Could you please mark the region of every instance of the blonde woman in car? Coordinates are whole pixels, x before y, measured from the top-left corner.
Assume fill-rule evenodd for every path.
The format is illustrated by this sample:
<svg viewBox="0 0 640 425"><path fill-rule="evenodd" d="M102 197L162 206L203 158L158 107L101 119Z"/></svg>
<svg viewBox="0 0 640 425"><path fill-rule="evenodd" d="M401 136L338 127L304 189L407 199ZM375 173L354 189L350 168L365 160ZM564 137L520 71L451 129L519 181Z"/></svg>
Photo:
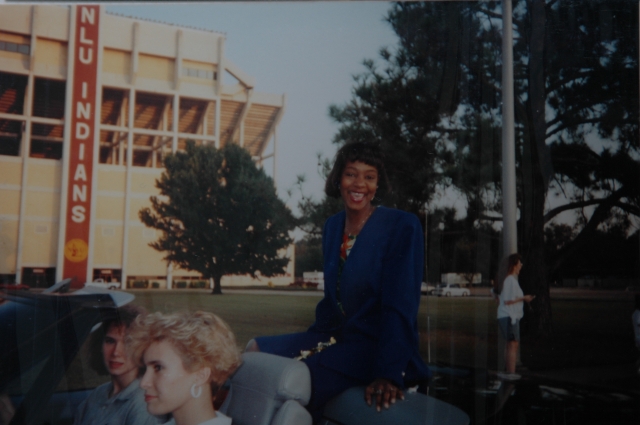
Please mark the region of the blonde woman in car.
<svg viewBox="0 0 640 425"><path fill-rule="evenodd" d="M169 424L182 425L231 425L231 419L214 409L212 398L227 379L238 367L241 361L235 338L227 324L217 316L211 313L198 311L194 313L152 314L136 321L128 341L134 356L139 365L147 368L140 382L149 413L155 415L171 414L173 418Z"/></svg>

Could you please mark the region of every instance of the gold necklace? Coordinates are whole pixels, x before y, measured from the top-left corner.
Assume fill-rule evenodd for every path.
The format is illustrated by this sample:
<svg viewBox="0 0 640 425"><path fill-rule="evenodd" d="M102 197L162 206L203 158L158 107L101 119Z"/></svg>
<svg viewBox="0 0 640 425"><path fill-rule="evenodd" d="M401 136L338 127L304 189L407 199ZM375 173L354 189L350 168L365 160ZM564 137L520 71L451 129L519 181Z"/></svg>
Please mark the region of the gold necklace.
<svg viewBox="0 0 640 425"><path fill-rule="evenodd" d="M350 235L358 235L360 231L375 209L375 207L371 205L370 204L370 208L369 212L366 217L359 222L355 227L351 226L353 230L357 230L355 231L350 231L347 229L348 225L345 221L345 231L344 229L345 234Z"/></svg>

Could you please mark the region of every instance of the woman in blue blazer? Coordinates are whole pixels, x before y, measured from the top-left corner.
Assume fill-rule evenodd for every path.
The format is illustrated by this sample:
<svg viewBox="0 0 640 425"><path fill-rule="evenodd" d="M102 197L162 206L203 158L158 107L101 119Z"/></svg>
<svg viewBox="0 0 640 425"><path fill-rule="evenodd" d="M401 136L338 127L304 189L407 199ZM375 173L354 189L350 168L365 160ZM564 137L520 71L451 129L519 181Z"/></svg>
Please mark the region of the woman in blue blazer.
<svg viewBox="0 0 640 425"><path fill-rule="evenodd" d="M316 309L316 321L306 332L293 334L257 338L249 343L248 350L267 352L289 357L295 357L333 338L337 342L303 359L310 369L312 380L312 396L308 408L317 420L325 403L336 395L353 386L366 385L365 398L368 404L374 402L378 410L389 407L398 398L404 398L404 387L425 383L431 374L419 354L419 341L417 319L423 270L424 246L421 226L416 216L402 211L379 206L377 201L388 193L390 189L381 154L378 146L368 143L352 143L344 146L338 151L334 165L326 181L325 192L330 196L343 199L345 210L328 219L323 230L323 245L325 294Z"/></svg>

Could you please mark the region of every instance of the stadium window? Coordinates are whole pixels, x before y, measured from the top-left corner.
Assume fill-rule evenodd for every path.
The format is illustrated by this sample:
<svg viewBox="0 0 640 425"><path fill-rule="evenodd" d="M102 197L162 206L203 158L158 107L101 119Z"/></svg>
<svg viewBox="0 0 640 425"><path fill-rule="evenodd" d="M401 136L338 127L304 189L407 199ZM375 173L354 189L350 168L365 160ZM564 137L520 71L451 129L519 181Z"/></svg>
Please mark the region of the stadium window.
<svg viewBox="0 0 640 425"><path fill-rule="evenodd" d="M135 150L134 148L133 156L132 160L133 166L144 167L151 167L152 151Z"/></svg>
<svg viewBox="0 0 640 425"><path fill-rule="evenodd" d="M137 92L135 96L135 114L134 127L138 128L151 129L157 130L161 128L161 124L164 116L165 105L168 96L141 92Z"/></svg>
<svg viewBox="0 0 640 425"><path fill-rule="evenodd" d="M207 107L207 102L205 101L193 99L181 98L180 101L179 126L178 127L180 132L184 133L199 134L200 124Z"/></svg>
<svg viewBox="0 0 640 425"><path fill-rule="evenodd" d="M124 90L113 89L104 87L102 97L101 117L100 124L118 125L123 126L127 126L127 101Z"/></svg>
<svg viewBox="0 0 640 425"><path fill-rule="evenodd" d="M124 165L125 161L127 141L127 132L116 132L101 130L100 135L99 163L103 164Z"/></svg>
<svg viewBox="0 0 640 425"><path fill-rule="evenodd" d="M22 283L27 285L33 288L47 288L53 285L56 281L55 277L56 273L56 267L44 268L26 268L26 267L22 269Z"/></svg>
<svg viewBox="0 0 640 425"><path fill-rule="evenodd" d="M30 157L37 158L54 159L58 160L62 158L63 138L63 126L59 125L37 124L32 124L31 146Z"/></svg>
<svg viewBox="0 0 640 425"><path fill-rule="evenodd" d="M0 113L22 115L24 115L24 101L26 88L28 79L26 76L0 72Z"/></svg>
<svg viewBox="0 0 640 425"><path fill-rule="evenodd" d="M30 156L34 158L56 159L58 160L62 158L62 143L52 142L44 140L31 140L31 152Z"/></svg>
<svg viewBox="0 0 640 425"><path fill-rule="evenodd" d="M217 76L217 73L213 71L209 71L201 69L187 68L183 68L182 74L184 76L203 79L212 80L210 79L216 80Z"/></svg>
<svg viewBox="0 0 640 425"><path fill-rule="evenodd" d="M0 155L13 156L20 156L20 149L22 134L22 124L20 121L0 120Z"/></svg>
<svg viewBox="0 0 640 425"><path fill-rule="evenodd" d="M12 42L4 41L0 41L0 51L6 51L10 52L23 54L28 55L30 52L30 45L26 44L20 44Z"/></svg>
<svg viewBox="0 0 640 425"><path fill-rule="evenodd" d="M34 87L33 112L33 116L58 119L62 119L64 114L66 83L63 81L36 78Z"/></svg>

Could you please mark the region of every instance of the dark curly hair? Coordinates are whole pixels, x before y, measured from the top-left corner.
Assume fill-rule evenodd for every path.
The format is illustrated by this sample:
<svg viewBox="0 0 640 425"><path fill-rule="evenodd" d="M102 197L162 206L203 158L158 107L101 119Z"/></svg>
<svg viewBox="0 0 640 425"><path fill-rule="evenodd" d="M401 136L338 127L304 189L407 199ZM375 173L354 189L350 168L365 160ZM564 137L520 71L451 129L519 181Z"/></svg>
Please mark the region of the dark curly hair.
<svg viewBox="0 0 640 425"><path fill-rule="evenodd" d="M371 142L354 142L346 144L338 150L335 157L334 164L325 182L325 192L327 196L339 199L341 195L339 185L344 170L348 162L362 162L376 168L378 172L378 185L375 198L371 201L375 205L380 204L386 195L391 192L391 185L385 168L383 155L378 144Z"/></svg>
<svg viewBox="0 0 640 425"><path fill-rule="evenodd" d="M113 326L118 327L123 326L128 330L138 316L146 314L146 310L139 306L131 305L127 305L118 309L115 317L106 320L102 322L100 327L93 331L90 337L89 344L89 366L100 375L108 375L109 373L105 365L102 348L103 342L106 335Z"/></svg>

